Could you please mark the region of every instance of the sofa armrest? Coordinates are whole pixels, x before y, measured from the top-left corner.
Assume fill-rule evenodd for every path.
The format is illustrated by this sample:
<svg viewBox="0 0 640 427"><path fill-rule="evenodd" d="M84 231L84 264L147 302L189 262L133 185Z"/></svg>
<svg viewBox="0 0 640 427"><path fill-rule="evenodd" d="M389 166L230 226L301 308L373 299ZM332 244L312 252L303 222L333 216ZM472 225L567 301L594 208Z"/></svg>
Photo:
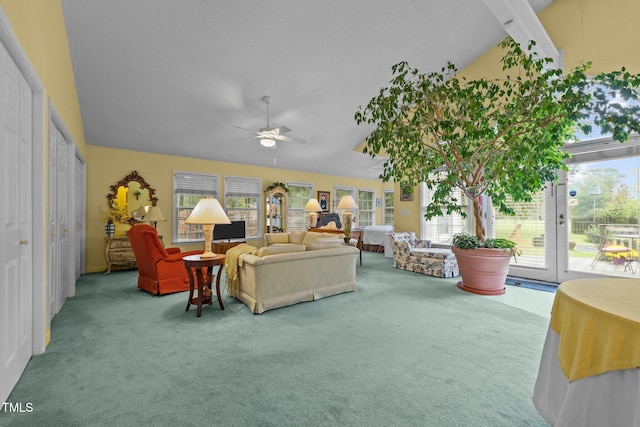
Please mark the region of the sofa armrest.
<svg viewBox="0 0 640 427"><path fill-rule="evenodd" d="M176 247L169 247L171 248L166 248L167 253L171 255L172 254L176 253L180 253L181 251L181 249Z"/></svg>

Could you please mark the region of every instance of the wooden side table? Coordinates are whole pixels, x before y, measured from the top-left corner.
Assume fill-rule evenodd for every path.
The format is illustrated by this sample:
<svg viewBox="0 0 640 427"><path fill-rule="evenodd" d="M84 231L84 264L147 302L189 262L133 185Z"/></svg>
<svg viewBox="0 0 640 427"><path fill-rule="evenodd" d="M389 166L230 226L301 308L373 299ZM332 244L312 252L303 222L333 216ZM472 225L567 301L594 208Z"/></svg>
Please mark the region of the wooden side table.
<svg viewBox="0 0 640 427"><path fill-rule="evenodd" d="M224 310L220 289L220 279L223 266L224 266L226 255L217 255L213 258L201 259L199 254L182 257L187 270L190 282L190 290L186 310L187 312L192 304L197 305L197 317L201 317L202 304L206 304L211 305L213 300L211 288L213 272L213 267L217 265L218 269L216 277L216 294L221 310ZM196 285L194 282L194 269L197 281L197 297L194 297L194 292ZM206 267L206 278L202 273Z"/></svg>
<svg viewBox="0 0 640 427"><path fill-rule="evenodd" d="M246 240L238 240L236 241L220 241L216 242L216 241L212 242L212 251L217 254L226 254L227 251L232 248L242 243L246 243Z"/></svg>

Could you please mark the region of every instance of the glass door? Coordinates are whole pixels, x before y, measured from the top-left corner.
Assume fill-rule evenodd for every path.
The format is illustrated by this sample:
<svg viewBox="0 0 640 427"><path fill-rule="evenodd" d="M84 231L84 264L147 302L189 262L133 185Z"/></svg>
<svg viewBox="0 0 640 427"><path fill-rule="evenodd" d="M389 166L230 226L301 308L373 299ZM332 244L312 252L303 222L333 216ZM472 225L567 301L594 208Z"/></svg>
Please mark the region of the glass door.
<svg viewBox="0 0 640 427"><path fill-rule="evenodd" d="M570 148L574 153L570 160L565 193L568 214L566 232L568 239L568 249L566 266L559 270L560 281L578 277L599 276L638 277L638 253L640 242L639 216L640 210L640 148L637 138L625 144L603 140L584 143Z"/></svg>
<svg viewBox="0 0 640 427"><path fill-rule="evenodd" d="M530 202L511 204L517 215L512 217L496 213L487 226L489 234L516 241L523 254L512 261L509 275L558 283L571 279L601 276L630 277L640 278L639 254L640 250L640 231L638 221L640 214L640 137L636 136L623 144L607 138L571 144L566 148L573 156L568 160L569 172L562 172L557 182L550 184Z"/></svg>

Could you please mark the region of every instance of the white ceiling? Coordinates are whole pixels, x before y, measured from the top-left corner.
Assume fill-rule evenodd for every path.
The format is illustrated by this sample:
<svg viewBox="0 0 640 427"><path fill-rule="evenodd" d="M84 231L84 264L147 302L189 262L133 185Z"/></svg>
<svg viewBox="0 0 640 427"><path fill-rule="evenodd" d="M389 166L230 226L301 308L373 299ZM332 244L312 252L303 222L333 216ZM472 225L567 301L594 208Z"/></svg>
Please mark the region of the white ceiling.
<svg viewBox="0 0 640 427"><path fill-rule="evenodd" d="M62 0L86 141L91 145L272 167L351 177L377 178L381 161L354 151L372 129L356 125L353 117L359 105L365 105L391 78L391 65L403 60L425 72L439 70L449 59L462 68L507 35L503 27L481 0L270 0ZM286 126L293 130L286 135L306 139L306 145L280 141L276 150L262 147L256 139L233 141L253 135L234 126L257 130L266 125L265 95L271 96L270 127ZM553 0L528 0L536 12L547 6Z"/></svg>

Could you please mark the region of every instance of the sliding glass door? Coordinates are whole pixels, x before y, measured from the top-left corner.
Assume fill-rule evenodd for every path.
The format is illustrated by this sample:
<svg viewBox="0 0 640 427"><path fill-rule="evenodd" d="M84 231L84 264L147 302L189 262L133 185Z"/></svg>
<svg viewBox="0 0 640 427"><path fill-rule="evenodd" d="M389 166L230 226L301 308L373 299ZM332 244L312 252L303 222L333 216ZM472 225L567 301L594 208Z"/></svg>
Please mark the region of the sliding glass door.
<svg viewBox="0 0 640 427"><path fill-rule="evenodd" d="M572 155L568 162L569 173L561 173L558 181L548 185L547 189L534 197L531 202L511 204L517 214L512 217L496 213L494 220L487 225L489 232L496 236L515 240L523 254L511 263L510 275L559 283L574 278L602 276L631 277L640 277L638 258L640 247L640 230L638 226L640 209L640 139L636 136L624 144L606 139L587 141L570 145L566 148Z"/></svg>

